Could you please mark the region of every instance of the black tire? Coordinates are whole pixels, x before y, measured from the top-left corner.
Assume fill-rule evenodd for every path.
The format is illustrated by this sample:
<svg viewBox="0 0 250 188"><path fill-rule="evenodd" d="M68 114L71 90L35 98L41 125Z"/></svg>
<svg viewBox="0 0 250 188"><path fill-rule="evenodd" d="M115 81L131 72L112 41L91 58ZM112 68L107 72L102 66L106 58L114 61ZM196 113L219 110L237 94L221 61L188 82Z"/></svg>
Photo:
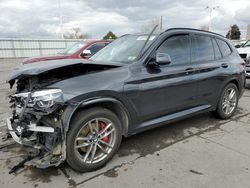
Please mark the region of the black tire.
<svg viewBox="0 0 250 188"><path fill-rule="evenodd" d="M238 89L236 85L232 83L229 83L223 90L220 96L219 100L217 104L217 108L215 112L218 118L219 117L221 119L229 119L235 112L237 108L238 104L239 97L239 93ZM225 111L223 109L223 100L226 94L226 92L230 90L231 89L235 90L236 101L235 101L236 103L234 109L229 114L225 113Z"/></svg>
<svg viewBox="0 0 250 188"><path fill-rule="evenodd" d="M121 124L118 118L114 113L107 109L100 107L94 107L94 108L83 110L77 113L74 117L71 124L70 123L70 128L68 133L67 136L66 148L67 156L66 160L69 165L75 170L81 172L93 171L102 167L112 158L117 151L120 145L122 138L122 129ZM85 124L95 118L104 118L109 120L112 122L112 126L115 130L115 139L113 147L111 150L104 159L97 163L89 164L84 162L79 159L79 156L77 156L77 152L75 148L75 140L79 133L79 131L81 131Z"/></svg>

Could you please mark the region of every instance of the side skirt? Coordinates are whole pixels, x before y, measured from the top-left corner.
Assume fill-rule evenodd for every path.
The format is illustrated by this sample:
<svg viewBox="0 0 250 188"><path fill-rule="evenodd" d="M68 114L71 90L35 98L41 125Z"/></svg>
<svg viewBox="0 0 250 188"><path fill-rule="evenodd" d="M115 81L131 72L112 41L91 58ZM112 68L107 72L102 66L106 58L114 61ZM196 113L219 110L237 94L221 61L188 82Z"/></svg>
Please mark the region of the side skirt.
<svg viewBox="0 0 250 188"><path fill-rule="evenodd" d="M177 120L185 119L186 118L197 114L202 113L206 111L210 111L211 109L211 105L203 105L201 106L200 106L189 109L171 114L154 119L141 123L137 128L129 131L128 136L130 136L136 134L140 132L160 126L173 122Z"/></svg>

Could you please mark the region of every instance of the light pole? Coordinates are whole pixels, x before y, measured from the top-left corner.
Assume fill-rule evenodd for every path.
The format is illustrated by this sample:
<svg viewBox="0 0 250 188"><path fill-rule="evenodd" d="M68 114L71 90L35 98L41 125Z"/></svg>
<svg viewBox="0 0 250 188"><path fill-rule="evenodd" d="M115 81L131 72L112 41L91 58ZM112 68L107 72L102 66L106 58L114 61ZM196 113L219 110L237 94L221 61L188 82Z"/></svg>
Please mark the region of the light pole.
<svg viewBox="0 0 250 188"><path fill-rule="evenodd" d="M163 29L163 25L162 21L163 19L161 15L160 20L160 31L164 30Z"/></svg>
<svg viewBox="0 0 250 188"><path fill-rule="evenodd" d="M209 7L211 6L206 6L206 8L204 8L209 10L209 31L213 30L212 29L212 12L217 9L219 8L219 6Z"/></svg>
<svg viewBox="0 0 250 188"><path fill-rule="evenodd" d="M63 32L63 22L62 13L61 4L61 0L58 1L59 6L60 20L60 27L61 39L64 39Z"/></svg>

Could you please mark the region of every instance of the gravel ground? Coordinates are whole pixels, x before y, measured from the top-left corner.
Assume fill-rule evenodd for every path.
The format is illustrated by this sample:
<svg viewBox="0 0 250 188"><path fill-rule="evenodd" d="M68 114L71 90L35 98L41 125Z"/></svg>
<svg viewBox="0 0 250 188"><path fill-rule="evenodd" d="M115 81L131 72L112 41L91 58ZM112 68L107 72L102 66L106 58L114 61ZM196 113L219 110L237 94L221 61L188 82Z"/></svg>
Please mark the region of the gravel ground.
<svg viewBox="0 0 250 188"><path fill-rule="evenodd" d="M25 158L27 149L17 145L14 145L0 149L0 164L1 172L0 181L1 187L17 187L21 188L36 187L99 187L103 188L120 187L221 187L250 187L250 152L249 148L250 138L250 90L246 90L243 97L241 98L237 112L231 120L223 121L215 119L210 113L207 113L138 134L123 140L120 150L115 156L114 159L103 168L97 171L89 173L77 173L70 169L67 164L63 164L57 168L39 169L25 167L13 174L9 174L9 170L19 162ZM5 81L13 68L21 62L20 58L10 60L0 60L0 124L1 130L0 134L4 134L5 122L4 118L8 115L8 99L6 96L11 93Z"/></svg>

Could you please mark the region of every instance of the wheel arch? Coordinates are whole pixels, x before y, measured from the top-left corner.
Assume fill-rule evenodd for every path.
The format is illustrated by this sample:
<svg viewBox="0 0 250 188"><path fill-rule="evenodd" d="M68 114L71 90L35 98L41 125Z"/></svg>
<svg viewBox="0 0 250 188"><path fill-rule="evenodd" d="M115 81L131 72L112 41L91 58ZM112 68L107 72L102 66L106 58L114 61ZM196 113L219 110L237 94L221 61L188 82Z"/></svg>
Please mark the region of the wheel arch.
<svg viewBox="0 0 250 188"><path fill-rule="evenodd" d="M217 107L217 106L219 99L221 95L221 94L226 86L231 83L235 84L239 92L240 92L241 87L240 84L239 80L236 78L232 78L230 79L229 79L224 82L222 87L220 88L216 102L216 109Z"/></svg>
<svg viewBox="0 0 250 188"><path fill-rule="evenodd" d="M240 84L238 80L237 79L233 79L229 81L225 86L230 83L231 83L235 84L238 90L240 91Z"/></svg>
<svg viewBox="0 0 250 188"><path fill-rule="evenodd" d="M65 133L66 132L67 132L70 126L70 124L77 113L83 110L84 110L95 107L103 107L115 113L121 122L122 126L122 134L123 136L127 136L129 124L131 123L131 117L128 110L127 109L123 103L116 99L111 97L102 97L98 98L93 98L86 101L83 101L78 104L73 110L71 108L71 113L72 114L68 115L67 120L64 124Z"/></svg>

